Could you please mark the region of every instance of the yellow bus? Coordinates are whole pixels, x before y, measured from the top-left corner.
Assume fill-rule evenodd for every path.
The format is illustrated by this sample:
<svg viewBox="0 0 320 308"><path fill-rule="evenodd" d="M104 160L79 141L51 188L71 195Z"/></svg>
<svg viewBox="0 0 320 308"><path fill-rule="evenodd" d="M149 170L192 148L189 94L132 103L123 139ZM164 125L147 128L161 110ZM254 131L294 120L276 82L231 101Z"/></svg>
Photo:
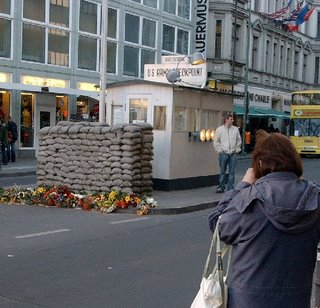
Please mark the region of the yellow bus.
<svg viewBox="0 0 320 308"><path fill-rule="evenodd" d="M308 90L292 92L291 102L290 125L290 138L297 150L302 155L320 155L320 89L318 90Z"/></svg>

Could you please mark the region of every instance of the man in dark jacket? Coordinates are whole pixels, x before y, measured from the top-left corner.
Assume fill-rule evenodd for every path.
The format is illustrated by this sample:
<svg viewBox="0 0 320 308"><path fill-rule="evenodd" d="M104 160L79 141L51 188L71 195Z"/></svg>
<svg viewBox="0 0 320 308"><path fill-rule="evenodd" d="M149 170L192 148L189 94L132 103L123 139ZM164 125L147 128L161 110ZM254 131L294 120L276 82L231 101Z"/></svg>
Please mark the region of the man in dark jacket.
<svg viewBox="0 0 320 308"><path fill-rule="evenodd" d="M6 165L8 160L7 155L8 137L8 131L5 123L4 120L1 120L0 133L1 152L2 158L2 164Z"/></svg>
<svg viewBox="0 0 320 308"><path fill-rule="evenodd" d="M7 126L8 132L8 146L7 151L8 161L15 162L16 158L15 147L15 143L17 140L18 134L17 130L17 126L15 122L11 120L13 119L9 115L8 120Z"/></svg>

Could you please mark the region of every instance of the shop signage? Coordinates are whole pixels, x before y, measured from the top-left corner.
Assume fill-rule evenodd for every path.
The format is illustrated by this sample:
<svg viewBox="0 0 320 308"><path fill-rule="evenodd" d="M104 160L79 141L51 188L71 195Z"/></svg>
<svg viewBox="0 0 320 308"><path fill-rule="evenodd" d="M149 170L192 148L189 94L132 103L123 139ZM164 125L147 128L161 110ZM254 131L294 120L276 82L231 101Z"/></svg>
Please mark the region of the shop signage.
<svg viewBox="0 0 320 308"><path fill-rule="evenodd" d="M12 74L0 72L0 82L11 82L12 80Z"/></svg>
<svg viewBox="0 0 320 308"><path fill-rule="evenodd" d="M208 4L209 0L197 0L196 3L196 17L195 38L195 50L204 54L205 56L206 52L206 48L207 28L207 24Z"/></svg>
<svg viewBox="0 0 320 308"><path fill-rule="evenodd" d="M297 117L302 117L306 118L319 117L320 115L320 110L316 109L297 109L293 110L293 115Z"/></svg>
<svg viewBox="0 0 320 308"><path fill-rule="evenodd" d="M188 86L201 86L206 83L207 73L207 68L206 63L198 65L193 65L180 62L179 65L165 64L146 64L144 67L144 79L146 80L165 83L169 83L166 77L167 72L171 69L176 69L180 72L181 82L175 83L178 84Z"/></svg>
<svg viewBox="0 0 320 308"><path fill-rule="evenodd" d="M94 83L78 82L78 89L81 90L90 91L94 91L96 92L100 90L98 89L96 84Z"/></svg>
<svg viewBox="0 0 320 308"><path fill-rule="evenodd" d="M47 87L64 88L68 88L69 86L69 81L65 80L55 79L51 78L47 78L32 76L28 76L26 75L21 77L21 83L27 85L31 85L43 87Z"/></svg>

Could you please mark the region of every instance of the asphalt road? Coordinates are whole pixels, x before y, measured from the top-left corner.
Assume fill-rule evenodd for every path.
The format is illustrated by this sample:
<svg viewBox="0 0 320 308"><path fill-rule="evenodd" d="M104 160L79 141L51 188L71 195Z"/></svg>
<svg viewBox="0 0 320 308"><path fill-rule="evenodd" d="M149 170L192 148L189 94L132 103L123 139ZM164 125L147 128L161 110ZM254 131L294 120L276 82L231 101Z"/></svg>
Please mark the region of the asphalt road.
<svg viewBox="0 0 320 308"><path fill-rule="evenodd" d="M189 306L198 289L211 237L207 224L208 210L179 215L151 215L143 217L125 214L101 214L95 211L89 212L78 210L40 207L36 206L7 206L0 206L0 270L0 307L92 307L139 308L168 307L183 308ZM320 182L319 166L320 159L304 159L305 177ZM239 161L237 169L237 181L241 178L251 161ZM15 178L14 181L21 180L25 185L32 184L28 178ZM9 178L4 181L9 186Z"/></svg>

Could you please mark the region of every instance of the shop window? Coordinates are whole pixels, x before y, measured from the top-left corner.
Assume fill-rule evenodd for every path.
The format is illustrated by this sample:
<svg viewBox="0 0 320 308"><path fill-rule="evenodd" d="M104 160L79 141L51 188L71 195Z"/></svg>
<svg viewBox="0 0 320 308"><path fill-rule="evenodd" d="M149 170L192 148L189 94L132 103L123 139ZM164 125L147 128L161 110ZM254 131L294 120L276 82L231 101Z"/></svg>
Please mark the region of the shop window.
<svg viewBox="0 0 320 308"><path fill-rule="evenodd" d="M40 0L24 0L23 5L23 16L24 18L42 22L45 22L45 7L46 1Z"/></svg>
<svg viewBox="0 0 320 308"><path fill-rule="evenodd" d="M0 57L3 57L10 58L11 48L11 21L9 20L4 19L0 19L0 30L1 28L0 35Z"/></svg>
<svg viewBox="0 0 320 308"><path fill-rule="evenodd" d="M69 27L69 6L70 8L69 0L51 0L50 3L50 15L49 20L50 18L50 24L51 24L57 25L65 27Z"/></svg>
<svg viewBox="0 0 320 308"><path fill-rule="evenodd" d="M154 117L153 126L154 130L165 130L166 128L166 106L154 106Z"/></svg>
<svg viewBox="0 0 320 308"><path fill-rule="evenodd" d="M67 120L68 118L68 96L56 96L56 123L58 123L60 121Z"/></svg>
<svg viewBox="0 0 320 308"><path fill-rule="evenodd" d="M20 135L21 147L33 147L34 141L34 111L33 96L30 94L22 94L21 97L21 122Z"/></svg>
<svg viewBox="0 0 320 308"><path fill-rule="evenodd" d="M11 1L12 0L3 0L1 1L0 2L0 13L9 14L10 14L11 8L10 9Z"/></svg>
<svg viewBox="0 0 320 308"><path fill-rule="evenodd" d="M177 107L177 105L174 109L174 130L177 131L185 131L186 129L186 108L182 107Z"/></svg>
<svg viewBox="0 0 320 308"><path fill-rule="evenodd" d="M147 122L148 101L147 99L141 98L139 99L129 99L129 123L136 123L143 122Z"/></svg>
<svg viewBox="0 0 320 308"><path fill-rule="evenodd" d="M32 25L27 24L23 24L22 50L22 59L24 60L43 63L45 62L45 28L43 27Z"/></svg>
<svg viewBox="0 0 320 308"><path fill-rule="evenodd" d="M0 120L1 120L7 121L8 116L10 115L10 93L8 92L0 92Z"/></svg>

